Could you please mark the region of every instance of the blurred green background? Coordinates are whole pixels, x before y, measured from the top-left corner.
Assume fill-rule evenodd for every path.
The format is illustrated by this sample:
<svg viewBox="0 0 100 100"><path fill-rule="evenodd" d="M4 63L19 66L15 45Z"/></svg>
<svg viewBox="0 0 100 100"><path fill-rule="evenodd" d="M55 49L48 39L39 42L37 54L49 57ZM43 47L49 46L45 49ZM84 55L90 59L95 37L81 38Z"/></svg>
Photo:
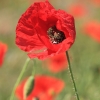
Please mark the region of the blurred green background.
<svg viewBox="0 0 100 100"><path fill-rule="evenodd" d="M99 10L100 12L100 7L95 5L90 1L92 0L83 0L85 1L79 0L49 0L52 5L57 9L62 9L67 11L70 6L75 3L81 3L85 5L88 10L88 13L84 16L80 18L75 18L76 34L77 32L75 44L70 48L69 52L71 57L71 63L77 87L78 92L80 97L80 100L100 100L100 44L96 41L95 41L90 37L85 34L84 33L81 28L84 23L91 19L100 21L100 15ZM27 57L27 54L19 49L15 44L15 31L17 23L21 15L34 1L30 0L0 0L0 40L8 45L8 50L6 54L4 62L1 68L0 69L0 100L9 100L10 95L14 85L23 66ZM33 67L37 68L36 69L36 73L41 75L42 74L54 76L64 80L65 82L65 87L64 89L56 99L57 100L76 100L75 98L75 94L73 88L73 87L68 69L65 70L61 72L55 74L46 69L41 66L42 61L36 60L37 65ZM31 71L33 66L33 62L31 61L23 78L31 74ZM16 98L13 100L17 100Z"/></svg>

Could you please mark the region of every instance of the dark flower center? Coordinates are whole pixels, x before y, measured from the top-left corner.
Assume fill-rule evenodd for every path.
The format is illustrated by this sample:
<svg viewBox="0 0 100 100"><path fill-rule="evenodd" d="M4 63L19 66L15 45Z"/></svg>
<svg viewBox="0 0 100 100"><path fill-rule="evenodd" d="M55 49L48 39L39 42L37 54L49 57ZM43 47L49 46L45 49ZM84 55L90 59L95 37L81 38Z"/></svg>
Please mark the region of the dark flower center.
<svg viewBox="0 0 100 100"><path fill-rule="evenodd" d="M65 38L66 40L66 38L63 32L57 29L56 26L53 26L49 28L47 32L48 36L50 40L53 44L57 44L61 43Z"/></svg>

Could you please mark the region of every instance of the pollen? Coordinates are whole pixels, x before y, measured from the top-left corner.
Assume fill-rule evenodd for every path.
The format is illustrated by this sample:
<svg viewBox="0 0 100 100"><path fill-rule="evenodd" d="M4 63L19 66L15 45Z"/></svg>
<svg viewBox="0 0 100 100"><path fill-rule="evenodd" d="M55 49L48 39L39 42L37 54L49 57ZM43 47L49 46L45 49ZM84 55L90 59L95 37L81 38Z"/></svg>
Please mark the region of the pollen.
<svg viewBox="0 0 100 100"><path fill-rule="evenodd" d="M64 39L66 39L64 32L61 31L56 28L56 26L53 26L49 28L47 32L47 34L50 40L53 44L57 44L61 43Z"/></svg>

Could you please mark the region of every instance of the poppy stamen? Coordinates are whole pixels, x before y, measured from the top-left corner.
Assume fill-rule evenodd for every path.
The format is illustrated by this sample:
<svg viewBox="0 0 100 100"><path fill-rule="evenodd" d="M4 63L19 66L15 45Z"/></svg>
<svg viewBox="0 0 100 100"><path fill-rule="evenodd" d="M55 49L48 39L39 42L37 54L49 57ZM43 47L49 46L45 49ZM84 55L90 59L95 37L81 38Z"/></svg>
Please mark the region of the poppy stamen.
<svg viewBox="0 0 100 100"><path fill-rule="evenodd" d="M50 40L53 44L57 44L60 43L66 38L64 33L56 28L56 26L53 26L49 28L47 32L48 36Z"/></svg>

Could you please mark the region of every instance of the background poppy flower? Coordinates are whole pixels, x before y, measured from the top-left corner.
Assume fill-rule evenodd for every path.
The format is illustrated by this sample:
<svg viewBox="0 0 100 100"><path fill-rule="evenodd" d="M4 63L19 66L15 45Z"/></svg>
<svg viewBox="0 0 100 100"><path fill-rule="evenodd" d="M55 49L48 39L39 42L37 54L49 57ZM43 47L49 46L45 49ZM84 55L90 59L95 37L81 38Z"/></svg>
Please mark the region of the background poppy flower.
<svg viewBox="0 0 100 100"><path fill-rule="evenodd" d="M45 2L37 2L30 6L26 11L21 17L19 20L16 30L16 43L20 49L24 50L24 51L28 52L29 57L32 58L38 57L39 59L43 59L49 56L52 56L66 51L71 47L74 42L75 38L75 33L74 18L70 15L65 12L66 11L60 10L55 10L53 6L46 0Z"/></svg>
<svg viewBox="0 0 100 100"><path fill-rule="evenodd" d="M97 6L100 6L100 0L92 0L92 3Z"/></svg>
<svg viewBox="0 0 100 100"><path fill-rule="evenodd" d="M67 61L66 54L65 53L61 53L57 55L49 58L46 60L46 64L49 70L53 72L59 72L67 68Z"/></svg>
<svg viewBox="0 0 100 100"><path fill-rule="evenodd" d="M1 42L0 43L0 66L1 66L3 62L4 56L7 50L7 45Z"/></svg>
<svg viewBox="0 0 100 100"><path fill-rule="evenodd" d="M75 17L77 17L77 18L85 16L87 13L87 11L85 5L81 4L72 4L71 6L70 4L69 10L68 10L70 14L71 14Z"/></svg>
<svg viewBox="0 0 100 100"><path fill-rule="evenodd" d="M64 86L64 82L61 80L57 79L53 77L47 76L36 76L35 79L34 87L31 93L27 98L26 100L34 100L34 98L38 98L40 100L53 100L54 97L59 93L60 93ZM19 99L20 100L24 100L23 97L24 99L23 94L23 90L25 83L27 80L26 78L24 81L22 81L16 89L15 93L16 95Z"/></svg>
<svg viewBox="0 0 100 100"><path fill-rule="evenodd" d="M96 21L89 21L91 22L87 22L84 26L83 28L85 33L86 33L90 36L95 40L99 42L100 42L100 23Z"/></svg>

